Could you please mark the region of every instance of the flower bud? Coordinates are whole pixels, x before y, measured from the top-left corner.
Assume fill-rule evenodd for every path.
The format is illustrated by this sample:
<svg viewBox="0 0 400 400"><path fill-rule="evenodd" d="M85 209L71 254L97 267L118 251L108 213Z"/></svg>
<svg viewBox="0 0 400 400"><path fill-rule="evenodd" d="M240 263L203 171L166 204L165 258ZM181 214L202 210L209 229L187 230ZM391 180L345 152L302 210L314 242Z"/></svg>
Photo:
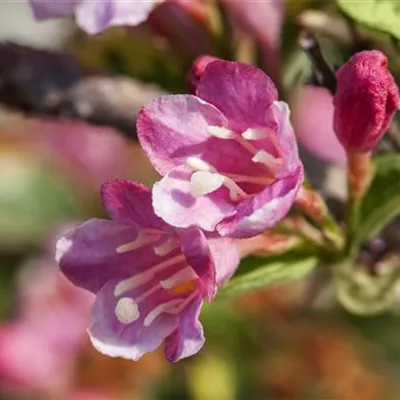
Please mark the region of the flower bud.
<svg viewBox="0 0 400 400"><path fill-rule="evenodd" d="M211 62L216 61L221 59L210 55L203 55L194 60L192 68L188 75L187 82L190 94L196 94L197 86L206 68Z"/></svg>
<svg viewBox="0 0 400 400"><path fill-rule="evenodd" d="M399 90L392 76L387 67L387 58L380 51L364 51L355 54L352 58L337 71L337 89L334 99L334 129L338 139L348 152L367 152L374 148L389 126L396 111L400 106Z"/></svg>

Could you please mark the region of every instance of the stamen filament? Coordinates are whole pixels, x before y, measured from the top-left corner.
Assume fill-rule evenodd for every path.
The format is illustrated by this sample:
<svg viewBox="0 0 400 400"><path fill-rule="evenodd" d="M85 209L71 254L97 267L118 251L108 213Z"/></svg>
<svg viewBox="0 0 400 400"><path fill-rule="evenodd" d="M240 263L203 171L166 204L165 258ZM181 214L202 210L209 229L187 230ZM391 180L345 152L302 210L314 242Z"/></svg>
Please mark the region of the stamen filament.
<svg viewBox="0 0 400 400"><path fill-rule="evenodd" d="M181 254L166 260L158 264L143 272L137 274L127 279L121 281L115 286L114 295L117 297L130 290L134 289L143 285L151 281L154 277L155 273L160 271L166 268L177 264L185 260L185 255Z"/></svg>
<svg viewBox="0 0 400 400"><path fill-rule="evenodd" d="M155 254L159 256L164 256L168 254L179 246L179 242L173 237L169 237L165 242L157 246L153 246L154 252Z"/></svg>
<svg viewBox="0 0 400 400"><path fill-rule="evenodd" d="M223 175L224 175L232 179L237 182L241 182L252 183L262 185L266 185L271 184L274 180L270 178L264 177L253 177L244 175L236 174L228 174L224 173Z"/></svg>
<svg viewBox="0 0 400 400"><path fill-rule="evenodd" d="M123 253L131 251L136 250L149 244L156 242L160 237L159 233L155 234L147 234L147 233L143 231L139 231L138 235L137 235L136 239L131 242L121 245L116 248L116 252L119 254L123 254Z"/></svg>
<svg viewBox="0 0 400 400"><path fill-rule="evenodd" d="M182 299L176 299L160 304L156 307L150 312L149 313L144 320L144 326L147 327L151 325L157 317L161 315L164 312L171 308L173 308L182 303Z"/></svg>
<svg viewBox="0 0 400 400"><path fill-rule="evenodd" d="M168 310L167 312L171 314L178 314L197 296L199 292L200 291L196 290L194 292L190 294L187 298L182 301L176 306Z"/></svg>

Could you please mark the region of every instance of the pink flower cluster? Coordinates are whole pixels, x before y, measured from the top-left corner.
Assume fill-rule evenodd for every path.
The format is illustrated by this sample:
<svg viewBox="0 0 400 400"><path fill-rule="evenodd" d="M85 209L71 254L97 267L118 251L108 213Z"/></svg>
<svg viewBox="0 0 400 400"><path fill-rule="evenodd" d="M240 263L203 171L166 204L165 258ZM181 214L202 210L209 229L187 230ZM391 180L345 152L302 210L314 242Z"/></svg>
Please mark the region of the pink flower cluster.
<svg viewBox="0 0 400 400"><path fill-rule="evenodd" d="M219 287L230 278L238 266L240 258L234 239L252 237L272 227L286 215L293 203L303 178L303 168L299 158L295 137L290 123L288 106L278 100L277 90L271 80L260 70L249 65L210 58L199 67L195 65L195 80L191 86L194 94L162 96L141 110L137 123L138 136L142 146L156 169L163 177L151 190L138 183L124 180L113 180L104 184L101 191L103 204L112 220L92 219L58 241L56 257L63 273L76 285L97 294L89 333L93 345L104 354L136 360L146 353L155 350L164 342L166 357L172 362L196 353L203 346L204 337L199 315L204 299L213 300Z"/></svg>

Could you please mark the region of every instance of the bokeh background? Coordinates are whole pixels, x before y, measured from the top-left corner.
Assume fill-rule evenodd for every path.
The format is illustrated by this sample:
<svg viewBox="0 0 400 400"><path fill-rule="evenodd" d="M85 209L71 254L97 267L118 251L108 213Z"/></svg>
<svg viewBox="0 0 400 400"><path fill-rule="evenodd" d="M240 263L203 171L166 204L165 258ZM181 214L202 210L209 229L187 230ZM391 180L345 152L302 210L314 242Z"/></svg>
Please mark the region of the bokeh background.
<svg viewBox="0 0 400 400"><path fill-rule="evenodd" d="M213 48L219 56L232 57L233 51L226 43L226 31L219 34L217 43L210 44L198 25L192 25L190 32L175 30L173 39L160 29L156 35L146 27L131 29L113 29L95 37L87 37L69 20L35 21L26 1L0 0L0 89L3 84L7 67L29 86L31 61L29 57L10 68L7 42L69 54L81 68L128 76L139 84L134 101L138 108L132 110L132 133L59 116L53 117L20 112L5 106L0 106L0 399L55 400L262 400L266 399L323 400L383 400L400 398L400 319L392 314L366 318L353 316L344 311L327 295L310 305L305 295L305 282L268 288L236 299L220 300L204 309L202 315L207 341L204 349L197 355L172 366L166 362L161 349L137 362L107 358L92 349L86 334L93 296L72 286L59 272L54 260L54 245L57 237L85 219L104 216L99 199L99 186L107 179L121 177L142 181L150 186L157 177L134 138L134 120L136 111L156 94L166 91L181 92L186 90L186 76L193 58ZM280 86L281 92L292 105L293 121L303 146L303 157L314 183L323 191L339 201L343 194L343 170L344 154L335 141L330 122L332 117L331 97L325 89L304 85L311 69L306 56L295 48L295 20L305 9L320 10L321 3L292 0L285 11L275 15L269 10L261 28L262 32L273 30L261 43L261 52L255 50L258 25L254 20L250 29L234 33L235 57L252 62L262 59L261 63ZM64 73L63 64L42 72L52 76ZM337 56L334 39L326 42L329 55ZM40 92L29 92L35 96L30 101L40 102ZM335 25L336 33L348 33ZM161 16L169 16L164 9ZM285 59L285 70L280 64Z"/></svg>

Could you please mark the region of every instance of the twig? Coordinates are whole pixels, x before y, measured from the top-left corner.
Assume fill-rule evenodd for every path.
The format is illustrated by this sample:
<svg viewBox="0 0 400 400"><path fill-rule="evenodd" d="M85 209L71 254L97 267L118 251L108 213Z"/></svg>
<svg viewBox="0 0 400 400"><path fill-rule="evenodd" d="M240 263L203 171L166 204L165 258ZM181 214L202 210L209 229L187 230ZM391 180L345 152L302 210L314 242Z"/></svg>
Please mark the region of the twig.
<svg viewBox="0 0 400 400"><path fill-rule="evenodd" d="M140 108L154 98L163 92L154 86L144 84L127 77L109 76L98 73L86 73L70 56L31 48L10 43L0 43L0 102L11 108L19 110L31 115L67 119L78 119L87 121L94 124L111 126L118 129L130 137L135 136L135 117Z"/></svg>
<svg viewBox="0 0 400 400"><path fill-rule="evenodd" d="M300 46L308 55L311 60L318 75L319 83L323 86L330 90L330 92L334 95L336 91L336 80L335 75L326 62L322 55L320 47L314 35L309 32L304 30L300 34L298 41Z"/></svg>

